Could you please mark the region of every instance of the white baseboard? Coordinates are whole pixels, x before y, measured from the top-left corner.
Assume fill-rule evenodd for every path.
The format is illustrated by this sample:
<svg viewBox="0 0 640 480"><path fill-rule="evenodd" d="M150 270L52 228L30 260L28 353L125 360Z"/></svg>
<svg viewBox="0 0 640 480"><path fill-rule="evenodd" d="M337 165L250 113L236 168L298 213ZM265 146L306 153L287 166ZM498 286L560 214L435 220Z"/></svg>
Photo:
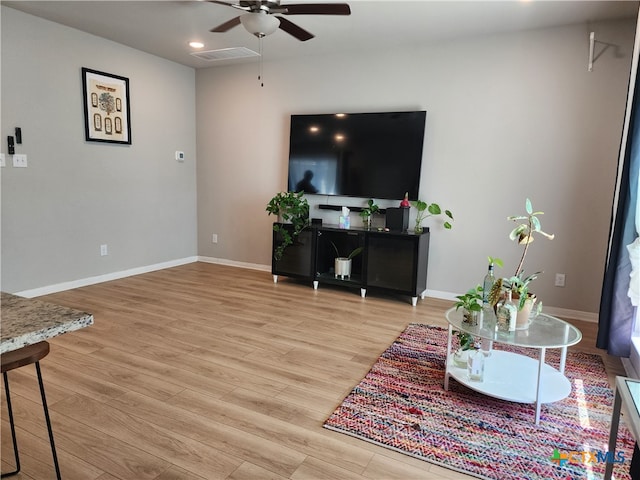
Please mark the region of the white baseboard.
<svg viewBox="0 0 640 480"><path fill-rule="evenodd" d="M150 272L192 263L198 261L198 257L194 256L141 267L86 278L47 286L14 293L17 295L28 298L31 298L95 284Z"/></svg>
<svg viewBox="0 0 640 480"><path fill-rule="evenodd" d="M45 295L104 282L155 271L191 263L200 262L216 264L261 271L270 272L272 266L211 257L195 256L161 263L93 277L47 286L15 293L17 295L29 298ZM555 307L544 306L545 312L558 317L580 320L594 323L598 322L598 314ZM456 301L456 293L427 289L425 293L428 297L452 301Z"/></svg>
<svg viewBox="0 0 640 480"><path fill-rule="evenodd" d="M558 317L562 318L579 320L594 323L598 322L598 313L580 311L544 305L543 312ZM458 294L448 292L426 289L426 296L455 302L456 300L455 296Z"/></svg>
<svg viewBox="0 0 640 480"><path fill-rule="evenodd" d="M211 257L206 257L200 256L196 259L201 262L208 263L244 268L255 270L271 272L271 266L267 265L258 264L243 262L234 261L230 260Z"/></svg>

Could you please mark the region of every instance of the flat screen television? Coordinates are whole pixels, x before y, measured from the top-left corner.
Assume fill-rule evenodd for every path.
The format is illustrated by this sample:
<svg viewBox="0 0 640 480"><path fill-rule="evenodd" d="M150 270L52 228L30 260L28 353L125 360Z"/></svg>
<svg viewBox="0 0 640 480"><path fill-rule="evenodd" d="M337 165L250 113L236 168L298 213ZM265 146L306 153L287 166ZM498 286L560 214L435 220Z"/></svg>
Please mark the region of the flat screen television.
<svg viewBox="0 0 640 480"><path fill-rule="evenodd" d="M406 111L400 112L291 115L288 181L288 191L325 195L348 196L379 199L402 199L407 191L411 200L418 199L426 116L426 111Z"/></svg>

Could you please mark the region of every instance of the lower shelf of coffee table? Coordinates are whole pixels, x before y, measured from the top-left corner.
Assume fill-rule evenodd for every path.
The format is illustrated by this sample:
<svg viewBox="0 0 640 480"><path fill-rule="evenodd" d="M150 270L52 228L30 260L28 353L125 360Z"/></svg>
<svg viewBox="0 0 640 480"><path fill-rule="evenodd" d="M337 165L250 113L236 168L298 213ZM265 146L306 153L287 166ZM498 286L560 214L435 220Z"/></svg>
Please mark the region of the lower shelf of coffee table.
<svg viewBox="0 0 640 480"><path fill-rule="evenodd" d="M460 383L478 392L496 398L521 403L536 403L536 389L538 382L539 360L524 355L493 349L490 356L485 358L484 380L480 382L470 380L466 368L460 368L453 363L453 353L449 356L448 363L449 375ZM571 383L564 375L550 365L544 364L542 369L540 387L541 403L552 403L566 398L571 392Z"/></svg>

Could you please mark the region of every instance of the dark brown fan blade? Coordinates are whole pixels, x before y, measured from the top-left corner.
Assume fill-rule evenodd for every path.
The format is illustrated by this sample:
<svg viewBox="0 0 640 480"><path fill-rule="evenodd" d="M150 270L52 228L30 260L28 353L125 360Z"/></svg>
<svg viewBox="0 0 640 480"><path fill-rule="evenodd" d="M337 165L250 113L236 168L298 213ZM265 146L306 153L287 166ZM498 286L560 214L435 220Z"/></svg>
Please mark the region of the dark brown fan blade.
<svg viewBox="0 0 640 480"><path fill-rule="evenodd" d="M282 8L287 10L281 12L286 15L350 15L351 11L348 4L341 4L335 3L333 4L295 4L281 5Z"/></svg>
<svg viewBox="0 0 640 480"><path fill-rule="evenodd" d="M314 35L300 27L283 17L278 17L280 23L279 28L283 30L296 38L301 41L306 41L314 38Z"/></svg>
<svg viewBox="0 0 640 480"><path fill-rule="evenodd" d="M225 32L236 26L240 24L240 16L238 16L216 27L211 29L210 32L219 33Z"/></svg>

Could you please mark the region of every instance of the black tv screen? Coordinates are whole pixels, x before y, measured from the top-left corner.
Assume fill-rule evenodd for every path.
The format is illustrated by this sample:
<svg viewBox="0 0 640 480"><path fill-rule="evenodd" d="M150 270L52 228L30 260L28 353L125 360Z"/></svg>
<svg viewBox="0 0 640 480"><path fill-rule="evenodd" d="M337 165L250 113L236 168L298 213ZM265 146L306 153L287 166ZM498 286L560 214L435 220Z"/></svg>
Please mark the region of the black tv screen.
<svg viewBox="0 0 640 480"><path fill-rule="evenodd" d="M411 200L418 199L426 116L426 111L299 115L291 115L288 184L288 190L294 192L303 191L314 194L348 196L379 199L402 199L407 191Z"/></svg>

